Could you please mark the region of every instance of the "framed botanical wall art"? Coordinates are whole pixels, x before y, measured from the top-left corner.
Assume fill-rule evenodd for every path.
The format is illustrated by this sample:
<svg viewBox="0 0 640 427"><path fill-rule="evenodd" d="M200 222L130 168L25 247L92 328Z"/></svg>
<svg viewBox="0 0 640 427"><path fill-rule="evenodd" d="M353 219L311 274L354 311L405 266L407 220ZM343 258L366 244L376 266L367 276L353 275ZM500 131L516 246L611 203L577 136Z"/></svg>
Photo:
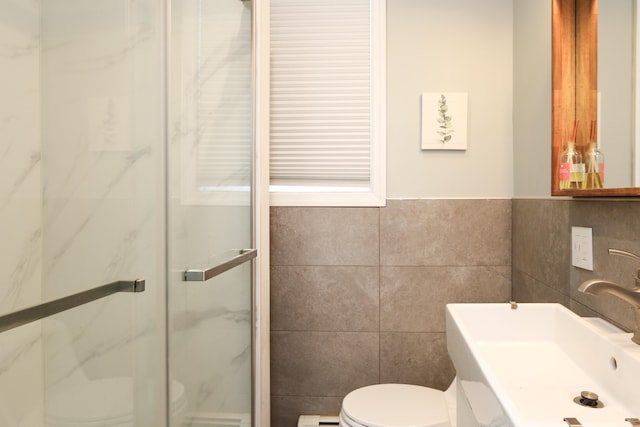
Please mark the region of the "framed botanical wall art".
<svg viewBox="0 0 640 427"><path fill-rule="evenodd" d="M467 150L467 93L451 93L438 92L434 93L422 93L422 107L421 146L423 150Z"/></svg>

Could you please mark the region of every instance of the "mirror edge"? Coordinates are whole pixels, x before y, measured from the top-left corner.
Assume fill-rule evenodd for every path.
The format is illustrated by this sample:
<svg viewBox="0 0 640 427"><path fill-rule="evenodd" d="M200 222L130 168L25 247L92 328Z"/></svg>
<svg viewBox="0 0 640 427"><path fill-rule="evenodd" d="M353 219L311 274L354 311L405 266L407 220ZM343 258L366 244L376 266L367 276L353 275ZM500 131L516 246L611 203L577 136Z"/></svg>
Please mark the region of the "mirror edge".
<svg viewBox="0 0 640 427"><path fill-rule="evenodd" d="M552 185L551 192L552 196L565 195L564 191L559 191L558 176L557 172L559 157L563 147L563 138L567 133L575 119L576 72L575 67L575 5L576 0L552 0L552 148L551 152L552 156L551 162L552 166Z"/></svg>

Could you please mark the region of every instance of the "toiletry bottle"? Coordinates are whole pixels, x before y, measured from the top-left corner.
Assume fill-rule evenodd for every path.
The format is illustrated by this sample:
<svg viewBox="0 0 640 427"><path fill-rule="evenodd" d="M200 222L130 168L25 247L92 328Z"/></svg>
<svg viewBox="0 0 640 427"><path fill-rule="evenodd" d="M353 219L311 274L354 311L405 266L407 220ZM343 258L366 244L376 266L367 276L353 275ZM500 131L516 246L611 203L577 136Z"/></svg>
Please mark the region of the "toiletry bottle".
<svg viewBox="0 0 640 427"><path fill-rule="evenodd" d="M586 173L585 171L584 189L598 189L604 187L604 156L597 146L596 142L590 142L584 157Z"/></svg>
<svg viewBox="0 0 640 427"><path fill-rule="evenodd" d="M583 186L585 175L585 166L582 155L576 148L575 142L570 141L567 145L566 149L561 153L559 164L559 188L562 190L573 190L583 188Z"/></svg>

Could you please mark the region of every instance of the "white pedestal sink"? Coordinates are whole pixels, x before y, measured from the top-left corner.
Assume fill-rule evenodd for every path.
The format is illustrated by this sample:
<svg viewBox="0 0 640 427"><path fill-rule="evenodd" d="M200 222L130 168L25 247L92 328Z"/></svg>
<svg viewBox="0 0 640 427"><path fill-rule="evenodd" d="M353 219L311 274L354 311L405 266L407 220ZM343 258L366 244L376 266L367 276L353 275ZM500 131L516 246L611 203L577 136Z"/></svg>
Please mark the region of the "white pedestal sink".
<svg viewBox="0 0 640 427"><path fill-rule="evenodd" d="M568 427L567 418L576 418L584 427L629 427L633 425L625 418L640 418L640 346L630 342L631 334L623 332L604 322L598 322L580 317L559 304L518 304L515 310L511 304L448 304L447 309L447 346L456 369L458 427L492 426L541 427ZM573 401L583 390L599 395L598 407L583 406Z"/></svg>

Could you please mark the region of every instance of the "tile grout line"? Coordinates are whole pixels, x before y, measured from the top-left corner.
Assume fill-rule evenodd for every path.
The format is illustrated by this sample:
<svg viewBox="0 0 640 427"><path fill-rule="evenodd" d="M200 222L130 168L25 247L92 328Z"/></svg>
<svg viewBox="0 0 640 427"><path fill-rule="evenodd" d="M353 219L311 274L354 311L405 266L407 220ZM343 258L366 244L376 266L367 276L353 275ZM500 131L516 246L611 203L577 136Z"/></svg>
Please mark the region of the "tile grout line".
<svg viewBox="0 0 640 427"><path fill-rule="evenodd" d="M378 383L381 383L381 367L382 363L381 356L381 274L382 276L381 269L381 216L382 208L378 206L378 273Z"/></svg>

